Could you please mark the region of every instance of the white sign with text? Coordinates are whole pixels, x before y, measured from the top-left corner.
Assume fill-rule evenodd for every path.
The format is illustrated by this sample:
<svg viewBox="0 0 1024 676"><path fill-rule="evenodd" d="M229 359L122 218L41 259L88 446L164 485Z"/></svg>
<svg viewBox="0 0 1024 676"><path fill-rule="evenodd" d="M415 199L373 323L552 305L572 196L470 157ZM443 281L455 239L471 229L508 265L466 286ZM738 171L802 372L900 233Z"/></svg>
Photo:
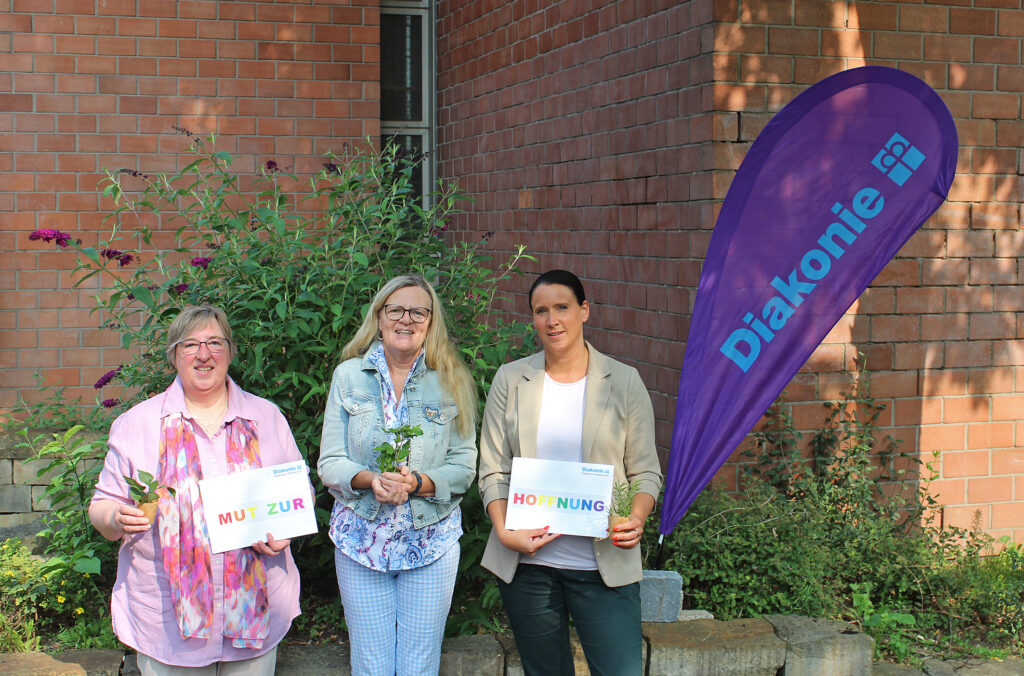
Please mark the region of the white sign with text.
<svg viewBox="0 0 1024 676"><path fill-rule="evenodd" d="M551 533L602 538L608 533L608 518L613 481L613 466L604 464L582 463L515 457L512 462L508 503L505 525L510 529L537 528L548 526Z"/></svg>
<svg viewBox="0 0 1024 676"><path fill-rule="evenodd" d="M266 541L268 531L276 539L286 539L316 532L317 528L307 466L303 461L288 463L227 474L200 480L199 485L204 507L204 513L213 554L250 546L257 541Z"/></svg>

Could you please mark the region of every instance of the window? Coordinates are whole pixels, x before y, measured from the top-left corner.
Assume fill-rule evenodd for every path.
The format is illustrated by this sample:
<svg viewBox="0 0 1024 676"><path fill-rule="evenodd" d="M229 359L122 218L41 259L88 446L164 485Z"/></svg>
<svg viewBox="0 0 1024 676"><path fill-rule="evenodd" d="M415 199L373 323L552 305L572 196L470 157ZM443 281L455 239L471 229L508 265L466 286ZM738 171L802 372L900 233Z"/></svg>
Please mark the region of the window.
<svg viewBox="0 0 1024 676"><path fill-rule="evenodd" d="M429 0L381 0L381 145L395 143L401 152L411 157L423 159L413 176L414 188L419 195L428 195L434 185L435 161L433 152L435 95L434 76L434 20L432 4Z"/></svg>

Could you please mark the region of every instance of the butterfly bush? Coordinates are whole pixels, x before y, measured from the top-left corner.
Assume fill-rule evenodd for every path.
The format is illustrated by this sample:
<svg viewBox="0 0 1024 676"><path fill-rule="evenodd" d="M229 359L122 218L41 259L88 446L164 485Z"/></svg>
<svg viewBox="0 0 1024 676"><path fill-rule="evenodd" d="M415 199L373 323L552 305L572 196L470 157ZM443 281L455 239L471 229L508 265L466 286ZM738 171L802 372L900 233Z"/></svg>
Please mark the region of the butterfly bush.
<svg viewBox="0 0 1024 676"><path fill-rule="evenodd" d="M497 257L485 240L457 241L446 231L464 198L455 184L442 183L429 195L416 195L411 180L420 158L397 156L393 149L375 150L368 144L326 157L314 175L297 175L290 161L260 159L255 172L234 171L232 154L216 150L216 140L178 128L189 144L179 172L147 174L135 169L107 171L99 189L112 206L105 222L109 230L95 247L83 246L70 234L48 229L32 233L31 238L78 250L77 283L99 276L101 289L94 300L103 325L115 327L132 358L98 379L97 390L117 379L121 397L105 399L98 407L112 415L166 388L174 376L163 357L168 325L185 305L216 304L227 312L238 351L229 374L244 389L274 401L288 419L300 451L315 468L329 382L344 344L354 335L374 294L387 279L404 272L418 272L435 284L450 333L478 383L481 404L497 366L528 351L525 324L499 320L492 304L525 255L521 246ZM453 607L458 630L471 632L494 624L493 593L483 594L486 577L474 566L467 566ZM309 549L296 558L310 567L303 575L313 581L329 573L334 548L324 535L298 540L292 547ZM488 531L476 491L464 501L464 547L473 546L477 560ZM321 518L329 514L330 496L317 485ZM167 249L156 248L156 235L174 237Z"/></svg>

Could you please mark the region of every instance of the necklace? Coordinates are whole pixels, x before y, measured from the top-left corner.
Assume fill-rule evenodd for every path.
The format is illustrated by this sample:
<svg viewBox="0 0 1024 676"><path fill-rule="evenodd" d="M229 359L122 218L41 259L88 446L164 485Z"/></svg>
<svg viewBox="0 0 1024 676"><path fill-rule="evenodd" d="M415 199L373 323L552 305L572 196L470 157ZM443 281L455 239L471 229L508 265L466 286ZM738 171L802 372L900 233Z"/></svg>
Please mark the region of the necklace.
<svg viewBox="0 0 1024 676"><path fill-rule="evenodd" d="M186 404L193 418L202 428L206 432L207 436L212 438L220 428L228 403L228 398L225 394L219 406L199 412L186 399Z"/></svg>

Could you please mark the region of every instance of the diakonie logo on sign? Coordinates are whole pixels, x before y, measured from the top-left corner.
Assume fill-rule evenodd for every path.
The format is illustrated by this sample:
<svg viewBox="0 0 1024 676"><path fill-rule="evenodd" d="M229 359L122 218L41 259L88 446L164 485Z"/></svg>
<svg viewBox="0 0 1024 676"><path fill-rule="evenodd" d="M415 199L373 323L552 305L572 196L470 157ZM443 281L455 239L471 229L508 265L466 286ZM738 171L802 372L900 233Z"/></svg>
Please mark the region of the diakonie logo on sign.
<svg viewBox="0 0 1024 676"><path fill-rule="evenodd" d="M776 275L769 284L779 293L767 301L760 311L760 319L748 311L741 320L750 328L736 328L718 349L745 373L760 357L762 342L770 344L776 332L782 329L804 300L831 271L833 260L839 260L849 246L853 245L870 220L878 216L884 208L885 200L878 188L864 187L853 196L849 208L837 200L830 209L839 218L827 227L816 243L821 248L811 248L801 257L800 264L790 272L785 280ZM903 186L907 179L920 167L926 156L901 135L895 132L870 163L898 186Z"/></svg>

